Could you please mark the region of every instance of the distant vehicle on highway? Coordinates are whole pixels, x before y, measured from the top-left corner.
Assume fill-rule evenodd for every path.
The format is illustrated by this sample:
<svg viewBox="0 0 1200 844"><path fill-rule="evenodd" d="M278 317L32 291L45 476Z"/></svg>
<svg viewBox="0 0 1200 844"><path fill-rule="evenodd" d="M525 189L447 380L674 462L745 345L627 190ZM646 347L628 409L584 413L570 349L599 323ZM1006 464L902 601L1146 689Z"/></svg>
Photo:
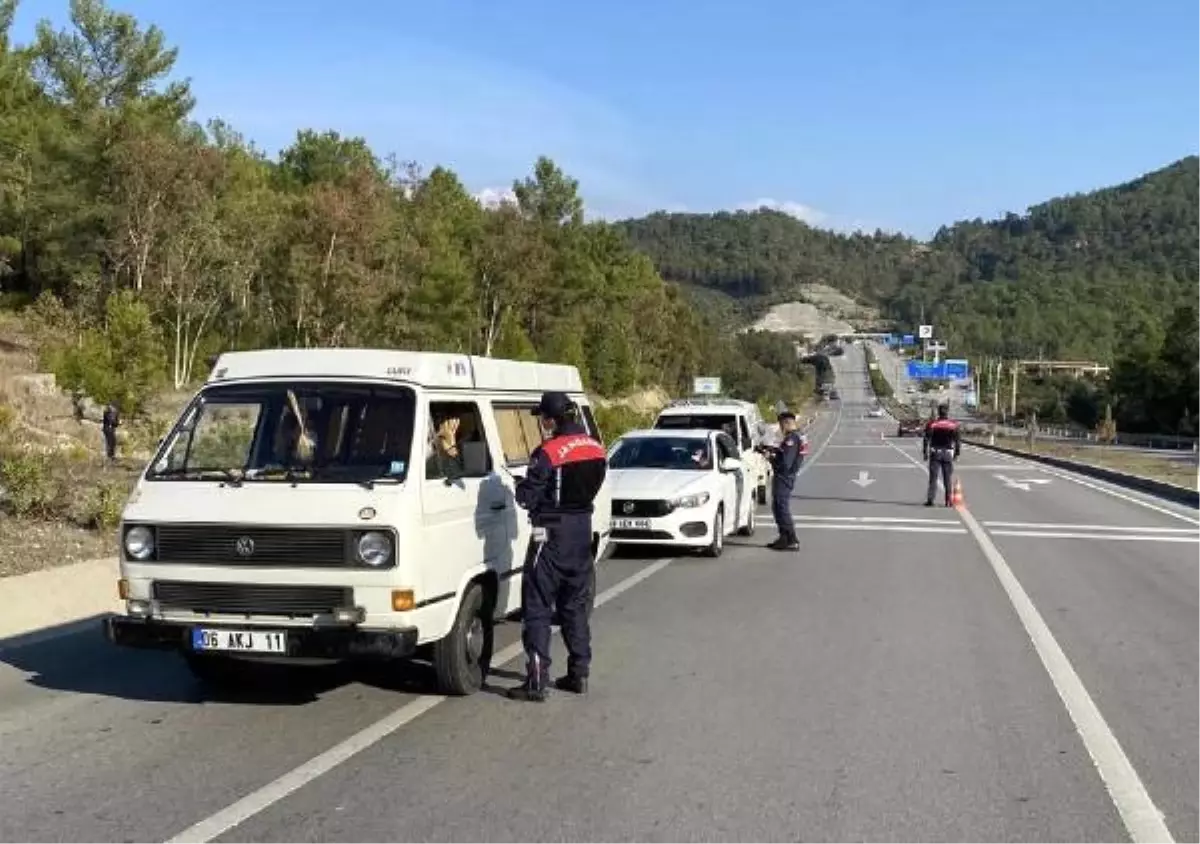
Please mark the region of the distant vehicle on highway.
<svg viewBox="0 0 1200 844"><path fill-rule="evenodd" d="M834 400L839 400L840 396L839 392L835 389L830 391L829 395L829 399Z"/></svg>
<svg viewBox="0 0 1200 844"><path fill-rule="evenodd" d="M615 543L686 546L702 551L708 557L718 557L723 553L725 537L731 534L752 535L756 527L757 503L754 489L736 442L724 432L705 429L654 429L629 432L620 438L609 451L609 482L613 491L611 540Z"/></svg>
<svg viewBox="0 0 1200 844"><path fill-rule="evenodd" d="M897 437L902 437L911 435L916 436L923 436L923 422L919 419L906 419L900 421L898 425Z"/></svg>
<svg viewBox="0 0 1200 844"><path fill-rule="evenodd" d="M884 415L884 410L880 407L875 407L868 410L866 415L871 418L882 418Z"/></svg>

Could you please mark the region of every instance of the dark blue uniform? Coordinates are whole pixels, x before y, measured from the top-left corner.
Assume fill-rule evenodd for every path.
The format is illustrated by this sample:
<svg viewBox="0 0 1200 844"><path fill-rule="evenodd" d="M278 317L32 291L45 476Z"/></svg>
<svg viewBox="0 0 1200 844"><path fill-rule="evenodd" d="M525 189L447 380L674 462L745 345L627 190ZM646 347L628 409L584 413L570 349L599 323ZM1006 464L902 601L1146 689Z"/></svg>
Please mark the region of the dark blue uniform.
<svg viewBox="0 0 1200 844"><path fill-rule="evenodd" d="M790 508L790 499L794 488L795 480L803 461L803 438L799 432L793 431L786 434L778 447L772 454L771 460L773 469L772 490L772 510L780 535L774 547L793 546L799 544Z"/></svg>
<svg viewBox="0 0 1200 844"><path fill-rule="evenodd" d="M961 455L961 437L957 423L947 418L946 411L939 407L939 418L929 422L925 428L923 442L923 455L928 462L928 484L926 500L926 506L932 506L936 492L939 474L942 479L945 502L946 506L951 506L951 488L954 461Z"/></svg>
<svg viewBox="0 0 1200 844"><path fill-rule="evenodd" d="M575 422L561 422L554 436L532 452L526 477L516 485L517 504L529 511L535 532L526 557L522 593L524 619L522 639L527 656L527 678L525 686L513 690L514 696L539 699L549 680L551 626L555 605L559 610L561 630L568 652L568 678L577 685L586 684L591 662L590 634L588 617L590 572L593 564L591 548L593 500L604 482L608 461L604 447Z"/></svg>

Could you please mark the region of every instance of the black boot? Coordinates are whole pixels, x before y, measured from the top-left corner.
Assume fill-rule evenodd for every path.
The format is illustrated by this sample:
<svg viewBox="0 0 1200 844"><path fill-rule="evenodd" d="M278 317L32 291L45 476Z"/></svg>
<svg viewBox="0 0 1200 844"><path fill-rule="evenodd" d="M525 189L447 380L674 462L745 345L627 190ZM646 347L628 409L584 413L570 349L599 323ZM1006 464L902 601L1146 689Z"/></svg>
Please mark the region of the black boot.
<svg viewBox="0 0 1200 844"><path fill-rule="evenodd" d="M545 686L541 684L536 684L528 680L520 685L509 689L507 692L507 697L513 700L527 702L545 702L547 698L547 692Z"/></svg>
<svg viewBox="0 0 1200 844"><path fill-rule="evenodd" d="M781 550L786 544L786 538L781 535L766 545L767 548L774 550Z"/></svg>
<svg viewBox="0 0 1200 844"><path fill-rule="evenodd" d="M924 504L924 506L928 507L932 507L934 503L932 499L927 499Z"/></svg>
<svg viewBox="0 0 1200 844"><path fill-rule="evenodd" d="M588 678L575 676L568 674L556 679L554 687L561 691L573 693L579 695L586 695L588 692Z"/></svg>
<svg viewBox="0 0 1200 844"><path fill-rule="evenodd" d="M788 537L786 542L781 550L794 551L799 551L800 545L798 538L793 532Z"/></svg>

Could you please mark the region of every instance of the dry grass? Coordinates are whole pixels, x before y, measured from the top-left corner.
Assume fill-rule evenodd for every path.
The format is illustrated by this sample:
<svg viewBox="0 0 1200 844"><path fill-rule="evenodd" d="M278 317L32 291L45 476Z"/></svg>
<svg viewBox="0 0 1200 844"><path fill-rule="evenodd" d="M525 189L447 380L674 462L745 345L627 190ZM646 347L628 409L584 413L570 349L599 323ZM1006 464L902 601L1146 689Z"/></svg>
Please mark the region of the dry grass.
<svg viewBox="0 0 1200 844"><path fill-rule="evenodd" d="M1055 441L1039 441L1034 444L1033 453L1056 457L1176 484L1193 490L1197 489L1198 464L1196 453L1171 451L1151 452L1098 445L1077 445ZM1004 447L1024 451L1029 451L1025 439L997 437L996 444Z"/></svg>

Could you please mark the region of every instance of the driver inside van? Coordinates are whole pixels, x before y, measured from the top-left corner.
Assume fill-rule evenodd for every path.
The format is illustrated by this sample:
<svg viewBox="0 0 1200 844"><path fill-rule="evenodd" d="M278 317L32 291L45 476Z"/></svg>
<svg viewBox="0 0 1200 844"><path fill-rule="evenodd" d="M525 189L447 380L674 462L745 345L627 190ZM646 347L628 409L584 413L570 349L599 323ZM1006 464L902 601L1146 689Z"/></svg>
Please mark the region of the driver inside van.
<svg viewBox="0 0 1200 844"><path fill-rule="evenodd" d="M286 410L280 420L276 442L271 459L265 468L282 468L306 464L311 457L311 453L306 456L301 446L301 427L292 410ZM315 441L310 430L308 437L310 442Z"/></svg>

